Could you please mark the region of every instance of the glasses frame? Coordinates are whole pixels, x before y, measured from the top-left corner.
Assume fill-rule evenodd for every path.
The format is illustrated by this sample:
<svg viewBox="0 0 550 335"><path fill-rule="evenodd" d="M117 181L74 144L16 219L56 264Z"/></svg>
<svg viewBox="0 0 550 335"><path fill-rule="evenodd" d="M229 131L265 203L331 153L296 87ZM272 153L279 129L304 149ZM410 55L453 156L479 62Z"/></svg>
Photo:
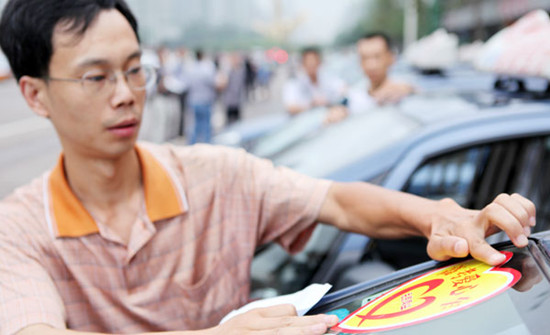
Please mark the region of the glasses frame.
<svg viewBox="0 0 550 335"><path fill-rule="evenodd" d="M144 86L138 87L132 85L130 80L128 79L132 71L135 71L136 67L133 67L125 71L106 71L107 75L105 79L108 83L116 85L118 78L118 73L120 72L129 88L136 91L143 91L150 87L157 81L158 75L158 69L151 65L146 64L138 66L145 72L146 77ZM42 78L47 81L58 81L67 82L80 83L83 89L86 90L85 85L86 82L93 83L95 82L89 78L95 77L93 76L86 77L96 70L84 73L81 78L64 78L45 76L47 77ZM105 85L98 88L96 93L100 92L107 85Z"/></svg>

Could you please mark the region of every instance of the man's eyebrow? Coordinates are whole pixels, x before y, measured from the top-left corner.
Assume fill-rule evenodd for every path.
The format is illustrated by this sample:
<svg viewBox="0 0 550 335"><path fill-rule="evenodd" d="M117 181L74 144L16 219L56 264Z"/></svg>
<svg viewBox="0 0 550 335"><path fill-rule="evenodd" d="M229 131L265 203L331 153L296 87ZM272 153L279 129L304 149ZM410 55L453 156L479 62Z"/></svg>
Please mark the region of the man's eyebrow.
<svg viewBox="0 0 550 335"><path fill-rule="evenodd" d="M89 59L85 60L77 65L79 67L85 67L97 65L106 65L110 63L107 59L99 58L91 58L93 59ZM141 57L143 51L139 50L138 50L129 55L126 59L126 61Z"/></svg>

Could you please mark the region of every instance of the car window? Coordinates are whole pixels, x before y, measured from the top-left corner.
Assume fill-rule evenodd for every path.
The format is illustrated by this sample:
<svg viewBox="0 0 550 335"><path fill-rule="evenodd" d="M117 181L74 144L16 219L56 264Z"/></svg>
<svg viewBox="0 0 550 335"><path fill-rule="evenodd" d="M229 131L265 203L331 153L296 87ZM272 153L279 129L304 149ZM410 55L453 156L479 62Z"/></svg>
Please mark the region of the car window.
<svg viewBox="0 0 550 335"><path fill-rule="evenodd" d="M321 224L317 226L307 244L302 251L294 255L290 255L281 247L277 243L272 243L267 245L256 253L251 266L251 298L267 298L290 293L297 291L308 285L324 259L327 253L340 233L336 227Z"/></svg>
<svg viewBox="0 0 550 335"><path fill-rule="evenodd" d="M286 166L305 174L315 177L326 177L331 173L354 162L358 159L372 154L404 138L414 132L420 125L419 121L396 110L389 107L366 113L352 116L341 122L328 126L316 136L298 143L288 150L272 158L275 164Z"/></svg>
<svg viewBox="0 0 550 335"><path fill-rule="evenodd" d="M268 158L287 148L299 140L311 135L321 128L326 114L326 108L318 108L316 109L310 110L293 117L288 123L260 138L253 144L251 146L250 152L257 156Z"/></svg>
<svg viewBox="0 0 550 335"><path fill-rule="evenodd" d="M464 207L480 209L490 203L499 193L519 193L532 200L537 208L537 231L547 230L550 219L550 136L534 137L503 141L471 147L437 156L426 161L411 175L403 190L406 192L432 199L452 198Z"/></svg>
<svg viewBox="0 0 550 335"><path fill-rule="evenodd" d="M529 248L519 249L509 245L501 250L513 252L513 257L504 267L514 269L520 272L522 277L514 286L491 298L471 307L437 318L424 322L387 331L383 334L523 334L546 334L550 326L550 320L547 316L550 305L550 285L544 274L540 269L535 259L540 257L540 251L531 240ZM411 280L413 269L401 273L397 278L393 277L385 281L378 281L335 299L328 299L328 303L322 303L310 312L311 314L326 313L337 315L341 320L352 313L381 295L402 284ZM420 273L414 273L415 278L447 264L436 264ZM418 303L423 297L407 295L406 299L415 299ZM398 316L385 316L389 319ZM342 331L337 334L348 334Z"/></svg>
<svg viewBox="0 0 550 335"><path fill-rule="evenodd" d="M481 174L489 156L490 148L486 145L462 150L431 159L419 167L411 177L404 189L405 192L411 193L436 200L448 197L452 198L462 206L466 206L469 204L475 179Z"/></svg>
<svg viewBox="0 0 550 335"><path fill-rule="evenodd" d="M482 144L438 155L428 159L418 167L401 190L434 200L452 198L463 207L479 209L487 205L500 193L518 193L532 200L537 208L537 225L533 232L545 230L550 226L550 136L537 136ZM421 237L402 240L375 240L371 242L370 256L380 259L398 269L420 263L429 259L426 250L427 241ZM509 239L503 232L488 239L493 243Z"/></svg>

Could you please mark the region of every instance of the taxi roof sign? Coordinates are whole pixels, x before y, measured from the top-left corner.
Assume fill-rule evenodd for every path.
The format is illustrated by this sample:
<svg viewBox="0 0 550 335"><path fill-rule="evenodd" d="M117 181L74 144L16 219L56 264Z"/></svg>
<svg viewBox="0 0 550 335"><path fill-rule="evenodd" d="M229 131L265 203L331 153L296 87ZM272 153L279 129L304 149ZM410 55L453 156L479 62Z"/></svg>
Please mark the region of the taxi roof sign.
<svg viewBox="0 0 550 335"><path fill-rule="evenodd" d="M536 10L525 15L513 24L497 33L486 42L482 48L475 62L476 68L480 70L499 74L508 75L540 77L550 79L550 38L550 18L547 12L540 10Z"/></svg>

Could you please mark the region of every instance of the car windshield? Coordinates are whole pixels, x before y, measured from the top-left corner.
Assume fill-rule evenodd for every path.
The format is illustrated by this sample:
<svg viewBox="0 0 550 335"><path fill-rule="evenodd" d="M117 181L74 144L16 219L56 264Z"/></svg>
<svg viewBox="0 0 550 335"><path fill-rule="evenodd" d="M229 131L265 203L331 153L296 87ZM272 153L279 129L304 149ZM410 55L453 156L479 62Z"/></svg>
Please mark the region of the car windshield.
<svg viewBox="0 0 550 335"><path fill-rule="evenodd" d="M316 177L326 177L327 175L393 144L418 130L422 125L453 117L459 117L477 112L479 106L456 95L442 94L420 94L406 99L398 106L381 107L362 114L352 115L342 122L331 125L315 136L303 139L291 148L280 153L272 158L275 164L287 166L305 174Z"/></svg>
<svg viewBox="0 0 550 335"><path fill-rule="evenodd" d="M428 317L422 322L385 331L384 334L519 334L546 334L550 326L550 319L546 316L550 306L550 285L540 267L548 268L548 264L536 263L543 258L535 243L531 241L528 248L518 249L512 246L505 247L500 250L513 252L511 260L502 267L517 270L521 275L521 279L513 286L477 304L461 309L438 318ZM387 292L412 279L422 275L437 268L436 266L419 273L411 271L393 280L375 282L366 288L342 297L315 308L311 313L326 313L338 315L341 320L368 303ZM334 332L338 334L349 334L346 332ZM395 317L387 314L388 319Z"/></svg>
<svg viewBox="0 0 550 335"><path fill-rule="evenodd" d="M270 157L285 149L304 137L311 136L322 127L326 112L326 108L317 108L300 114L292 118L287 124L280 128L273 131L262 137L254 144L250 150L251 153L260 157Z"/></svg>

